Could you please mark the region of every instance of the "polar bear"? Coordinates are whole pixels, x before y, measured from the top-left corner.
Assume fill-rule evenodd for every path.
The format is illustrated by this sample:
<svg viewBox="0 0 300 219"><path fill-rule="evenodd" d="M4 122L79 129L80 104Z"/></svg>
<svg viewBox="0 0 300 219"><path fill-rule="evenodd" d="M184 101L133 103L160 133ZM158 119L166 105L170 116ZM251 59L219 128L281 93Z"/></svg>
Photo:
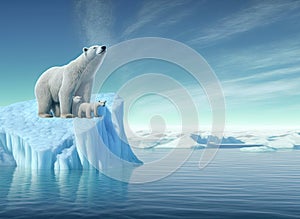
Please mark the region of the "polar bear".
<svg viewBox="0 0 300 219"><path fill-rule="evenodd" d="M92 118L92 112L94 116L94 117L98 117L101 115L98 115L98 107L104 107L106 103L106 101L97 101L99 102L91 103L81 103L78 110L78 117L80 118L84 117L82 115L83 112L86 118Z"/></svg>
<svg viewBox="0 0 300 219"><path fill-rule="evenodd" d="M72 113L72 100L73 96L82 96L82 102L90 102L92 88L94 81L95 75L101 64L105 56L106 50L106 46L100 46L96 45L88 48L84 47L81 55L68 64L63 66L53 67L45 71L36 82L35 93L38 104L38 115L45 118L53 117L51 110L56 117L69 118L75 117Z"/></svg>

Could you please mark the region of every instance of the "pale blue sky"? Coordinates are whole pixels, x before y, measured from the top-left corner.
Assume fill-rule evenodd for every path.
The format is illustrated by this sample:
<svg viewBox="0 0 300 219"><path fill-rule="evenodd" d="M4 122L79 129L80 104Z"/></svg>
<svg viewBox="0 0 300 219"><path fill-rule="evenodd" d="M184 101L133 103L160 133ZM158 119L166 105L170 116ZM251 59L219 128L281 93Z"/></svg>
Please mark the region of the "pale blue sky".
<svg viewBox="0 0 300 219"><path fill-rule="evenodd" d="M109 46L128 39L152 36L170 38L186 44L196 50L205 58L220 80L225 93L227 114L227 122L231 125L258 125L295 126L299 125L300 93L300 1L206 1L190 0L123 1L119 0L105 1L92 1L1 1L0 14L1 39L0 44L3 51L0 55L1 60L0 67L1 80L0 84L1 98L0 105L6 105L15 102L34 98L33 89L35 81L44 70L52 65L63 65L81 53L81 47L93 44L105 44ZM111 78L110 85L106 87L106 91L115 91L124 82L136 75L128 72L128 76ZM195 92L195 99L203 97L202 90L198 93L192 82L187 78L180 78L191 91ZM133 64L127 68L137 67Z"/></svg>

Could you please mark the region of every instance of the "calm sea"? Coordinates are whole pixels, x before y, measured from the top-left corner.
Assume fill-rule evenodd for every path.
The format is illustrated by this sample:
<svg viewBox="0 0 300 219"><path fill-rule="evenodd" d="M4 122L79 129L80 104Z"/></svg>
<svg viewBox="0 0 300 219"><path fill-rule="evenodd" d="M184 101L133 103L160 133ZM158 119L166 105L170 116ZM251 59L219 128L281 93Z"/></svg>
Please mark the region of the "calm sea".
<svg viewBox="0 0 300 219"><path fill-rule="evenodd" d="M155 182L143 184L129 184L111 179L96 171L69 171L57 173L46 171L27 171L17 168L0 167L0 218L147 218L300 218L300 150L281 151L266 153L252 153L242 152L238 149L220 149L213 161L203 170L198 170L198 164L202 151L197 149L191 157L179 170L168 177ZM139 157L143 160L154 160L169 151L161 149L139 151Z"/></svg>

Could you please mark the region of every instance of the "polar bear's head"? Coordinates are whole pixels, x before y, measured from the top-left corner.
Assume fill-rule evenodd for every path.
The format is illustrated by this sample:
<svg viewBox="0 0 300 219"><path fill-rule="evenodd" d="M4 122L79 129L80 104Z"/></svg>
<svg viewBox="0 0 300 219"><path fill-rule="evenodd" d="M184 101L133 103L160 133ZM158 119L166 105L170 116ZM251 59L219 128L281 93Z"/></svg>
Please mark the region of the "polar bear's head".
<svg viewBox="0 0 300 219"><path fill-rule="evenodd" d="M85 47L84 46L83 51L85 58L89 61L91 61L95 59L96 58L98 60L102 60L106 52L106 47L105 45L99 46L100 45L96 45L89 47L90 48Z"/></svg>

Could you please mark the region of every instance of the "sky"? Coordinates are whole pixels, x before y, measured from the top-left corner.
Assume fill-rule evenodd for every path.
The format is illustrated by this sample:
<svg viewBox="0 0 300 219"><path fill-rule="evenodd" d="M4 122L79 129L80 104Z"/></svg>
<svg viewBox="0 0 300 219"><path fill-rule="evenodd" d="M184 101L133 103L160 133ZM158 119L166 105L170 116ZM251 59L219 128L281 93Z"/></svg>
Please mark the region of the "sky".
<svg viewBox="0 0 300 219"><path fill-rule="evenodd" d="M181 42L195 50L206 60L220 81L224 93L226 105L226 125L257 126L298 126L300 121L299 111L300 103L300 1L278 0L266 1L246 1L232 0L222 1L212 0L208 1L194 0L132 0L124 1L120 0L102 1L93 0L85 1L58 0L50 1L25 1L9 0L0 2L0 44L2 51L0 55L0 89L1 95L0 106L34 98L34 85L39 76L48 68L55 65L63 65L81 54L82 47L97 44L112 46L123 41L140 37L163 37ZM142 62L135 62L122 67L112 74L102 92L115 92L127 81L146 72L163 72L181 82L192 94L194 99L200 103L198 107L200 117L205 124L211 122L211 115L205 93L189 76L176 66L152 60ZM176 118L176 107L170 105L167 100L149 95L155 108L148 108L149 99L141 98L132 109L131 117L136 121L142 121L145 115L164 113Z"/></svg>

